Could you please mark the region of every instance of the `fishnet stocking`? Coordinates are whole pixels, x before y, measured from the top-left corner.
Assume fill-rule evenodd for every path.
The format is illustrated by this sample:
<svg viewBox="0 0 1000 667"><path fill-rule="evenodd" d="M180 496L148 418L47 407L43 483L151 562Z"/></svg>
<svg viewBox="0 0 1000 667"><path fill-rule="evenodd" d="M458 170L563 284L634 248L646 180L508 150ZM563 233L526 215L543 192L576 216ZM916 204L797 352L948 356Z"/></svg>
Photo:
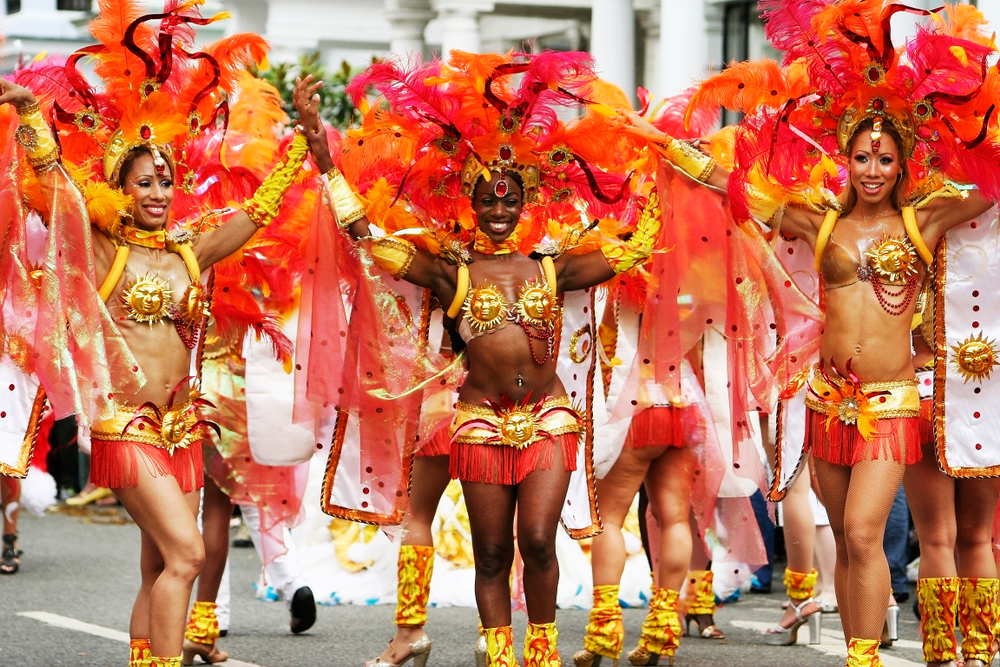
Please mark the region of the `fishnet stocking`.
<svg viewBox="0 0 1000 667"><path fill-rule="evenodd" d="M845 638L878 639L881 634L891 588L889 571L882 544L886 521L903 476L905 464L889 460L864 460L851 467L833 465L815 459L817 475L837 544L836 586Z"/></svg>

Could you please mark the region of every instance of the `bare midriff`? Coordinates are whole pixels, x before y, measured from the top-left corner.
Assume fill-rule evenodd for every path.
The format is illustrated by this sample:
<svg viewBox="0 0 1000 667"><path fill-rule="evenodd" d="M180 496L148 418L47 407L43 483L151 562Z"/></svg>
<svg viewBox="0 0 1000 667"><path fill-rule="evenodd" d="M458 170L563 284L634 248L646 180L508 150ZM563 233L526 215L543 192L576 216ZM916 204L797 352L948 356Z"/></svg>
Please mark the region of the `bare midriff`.
<svg viewBox="0 0 1000 667"><path fill-rule="evenodd" d="M531 340L519 324L511 322L501 328L468 341L469 372L460 390L459 398L464 402L478 404L487 399L499 402L505 396L512 401L520 402L530 393L533 401L538 401L547 396L563 396L566 392L556 373L555 361L551 358L539 365L535 360L544 358L547 343L543 340ZM538 262L517 253L493 256L473 253L474 262L469 266L473 288L492 285L499 289L511 303L516 301L518 290L527 280L539 278ZM464 309L458 317L464 317Z"/></svg>

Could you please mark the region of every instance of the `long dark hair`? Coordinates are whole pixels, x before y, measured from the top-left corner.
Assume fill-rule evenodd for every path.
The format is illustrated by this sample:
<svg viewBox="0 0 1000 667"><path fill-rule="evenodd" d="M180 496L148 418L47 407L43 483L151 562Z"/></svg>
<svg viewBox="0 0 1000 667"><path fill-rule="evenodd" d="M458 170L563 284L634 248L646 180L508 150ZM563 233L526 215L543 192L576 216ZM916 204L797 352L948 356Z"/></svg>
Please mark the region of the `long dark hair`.
<svg viewBox="0 0 1000 667"><path fill-rule="evenodd" d="M890 194L890 203L896 211L900 211L905 201L905 196L909 187L909 178L906 161L903 155L903 142L900 134L893 123L887 119L882 122L882 133L891 137L894 141L897 147L900 170L898 179ZM842 200L844 215L850 213L856 205L858 200L857 193L849 175ZM848 159L850 160L853 147L858 136L863 133L870 133L873 129L874 125L872 120L866 120L857 127L848 144Z"/></svg>

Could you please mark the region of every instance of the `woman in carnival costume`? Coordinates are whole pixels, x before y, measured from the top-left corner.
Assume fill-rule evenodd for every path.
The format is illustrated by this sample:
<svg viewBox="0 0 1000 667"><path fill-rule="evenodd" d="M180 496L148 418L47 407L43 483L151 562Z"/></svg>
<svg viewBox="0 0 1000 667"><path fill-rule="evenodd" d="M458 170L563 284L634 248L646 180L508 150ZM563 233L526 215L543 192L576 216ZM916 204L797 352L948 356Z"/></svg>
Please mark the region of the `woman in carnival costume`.
<svg viewBox="0 0 1000 667"><path fill-rule="evenodd" d="M199 344L208 298L201 281L202 272L240 248L278 212L283 195L305 156L307 145L300 139L242 209L206 214L199 189L240 181L196 171L192 140L207 132L221 139L227 107L221 91L233 91L237 72L264 56L263 40L242 34L227 38L200 52L191 52L194 28L224 17L201 18L195 2L146 16L134 2L107 1L90 27L99 44L78 51L62 66L43 67L23 73L18 80L36 92L5 82L0 102L13 104L20 120L14 136L38 178L24 186L50 224L49 246L36 309L21 316L33 318L37 373L58 417L76 413L91 424L93 482L113 489L142 532L142 584L131 615L131 665L180 665L187 601L205 555L195 520L201 477L201 428L211 423L199 418L198 408L204 404L190 378L192 349ZM85 57L95 58L94 70L104 81L103 91L91 87L75 67ZM15 271L6 292L8 298L26 287ZM11 227L24 227L16 214ZM146 24L159 19L159 31Z"/></svg>
<svg viewBox="0 0 1000 667"><path fill-rule="evenodd" d="M836 584L850 666L879 665L878 648L891 586L881 542L885 521L906 467L920 460L920 405L910 354L909 332L923 275L932 260L930 249L950 229L985 212L1000 195L994 106L999 75L985 63L996 52L977 13L958 6L939 14L902 47L894 49L888 22L895 12L932 13L896 4L857 1L805 3L770 0L761 3L769 41L785 54L784 67L772 62L737 64L702 84L691 108L719 103L747 114L737 128L736 169L731 176L716 168L708 182L727 188L735 217L765 221L783 234L806 240L814 252L826 317L818 365L808 381L806 447L810 448L838 548ZM982 604L984 618L994 617L996 578L983 578L963 591L970 603ZM966 657L973 661L987 658L994 629L984 627ZM636 124L637 129L668 153L677 141ZM774 376L789 396L798 390L791 377ZM958 190L950 180L977 184L979 191Z"/></svg>
<svg viewBox="0 0 1000 667"><path fill-rule="evenodd" d="M598 469L597 491L604 531L593 539L592 554L594 601L582 649L572 657L578 667L600 665L605 657L617 662L625 639L618 593L627 555L621 529L640 485L644 484L660 535L655 563L653 593L638 645L626 658L634 665L656 664L666 654L672 664L682 631L678 605L685 582L692 597L685 620L703 638L724 636L713 623L714 599L711 570L688 571L694 546L690 519L693 510L701 538L712 522L724 465L712 418L699 381L685 355L698 344L705 329L725 315L725 291L706 278L723 259L721 242L705 253L702 237L707 234L721 240L727 215L718 196L668 170L658 173L658 160L644 156L632 166L656 183L659 192L669 192L669 213L679 224L667 224L663 231L663 245L672 252L655 254L641 269L615 279L599 332L606 358L616 360L605 369L612 420L627 419L628 429L622 448L603 475ZM692 91L659 107L654 124L674 134L683 132L683 113ZM718 112L701 114L691 136L702 136L718 121ZM677 294L691 295L690 304L679 308ZM699 225L683 224L697 218Z"/></svg>
<svg viewBox="0 0 1000 667"><path fill-rule="evenodd" d="M376 262L395 277L432 290L465 343L469 369L461 387L451 435L450 474L461 480L472 528L478 606L486 640L488 665L515 665L510 609L509 573L514 557L514 519L517 510L517 545L524 564L524 581L529 620L524 649L525 665L560 665L556 644L555 607L558 566L555 556L555 531L577 455L582 423L556 373L553 353L562 292L594 286L638 265L651 254L661 225L655 195L639 200L629 193L627 179L594 168L632 162L606 160L622 143L635 144L610 118L614 113L596 103L581 120L564 125L555 114L555 106L581 107L597 82L584 54L480 55L453 52L447 63L436 61L402 69L392 63L377 63L351 85L357 100L372 85L388 100L388 108L370 109L360 130L351 133L343 145L346 179L333 166L323 133L310 132L304 107L300 107L318 165L330 168L332 196L340 222L355 239L369 237L369 219L390 235L366 241ZM627 242L599 235L583 238L589 224L581 216L609 221L612 233L633 232ZM396 663L425 664L431 643L423 634ZM346 167L354 151L363 155L361 173ZM346 183L359 182L363 206Z"/></svg>

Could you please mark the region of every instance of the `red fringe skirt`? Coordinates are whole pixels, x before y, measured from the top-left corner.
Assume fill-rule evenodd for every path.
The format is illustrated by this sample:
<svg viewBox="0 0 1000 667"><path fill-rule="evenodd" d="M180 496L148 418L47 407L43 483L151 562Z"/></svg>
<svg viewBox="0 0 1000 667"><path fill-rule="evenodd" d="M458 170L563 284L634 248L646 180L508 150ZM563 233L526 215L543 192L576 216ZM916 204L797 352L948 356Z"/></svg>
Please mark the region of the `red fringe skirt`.
<svg viewBox="0 0 1000 667"><path fill-rule="evenodd" d="M650 446L682 447L687 445L686 434L690 432L689 428L701 418L698 409L692 406L678 408L666 406L654 406L643 410L633 417L624 444L624 448L638 448Z"/></svg>
<svg viewBox="0 0 1000 667"><path fill-rule="evenodd" d="M806 430L807 442L813 455L820 460L836 465L851 466L864 460L894 460L911 465L921 460L922 417L880 418L876 424L876 432L872 439L867 441L862 437L856 426L845 424L835 417L827 430L827 415L808 408ZM905 461L902 455L905 449Z"/></svg>
<svg viewBox="0 0 1000 667"><path fill-rule="evenodd" d="M933 413L933 399L925 399L920 401L920 444L934 444L935 438L933 423L934 418Z"/></svg>
<svg viewBox="0 0 1000 667"><path fill-rule="evenodd" d="M415 452L414 457L422 457L448 455L450 454L452 445L448 425L445 425L435 431Z"/></svg>
<svg viewBox="0 0 1000 667"><path fill-rule="evenodd" d="M505 445L455 443L451 445L449 470L452 477L463 481L505 485L518 485L528 474L536 470L553 468L555 455L561 454L565 471L575 471L580 433L567 433L538 441L522 449Z"/></svg>
<svg viewBox="0 0 1000 667"><path fill-rule="evenodd" d="M100 487L114 489L135 487L138 483L138 465L142 462L152 477L173 476L184 494L203 488L203 470L202 447L200 440L188 448L175 449L172 456L166 449L133 441L111 441L92 439L92 448L90 472L90 481Z"/></svg>

